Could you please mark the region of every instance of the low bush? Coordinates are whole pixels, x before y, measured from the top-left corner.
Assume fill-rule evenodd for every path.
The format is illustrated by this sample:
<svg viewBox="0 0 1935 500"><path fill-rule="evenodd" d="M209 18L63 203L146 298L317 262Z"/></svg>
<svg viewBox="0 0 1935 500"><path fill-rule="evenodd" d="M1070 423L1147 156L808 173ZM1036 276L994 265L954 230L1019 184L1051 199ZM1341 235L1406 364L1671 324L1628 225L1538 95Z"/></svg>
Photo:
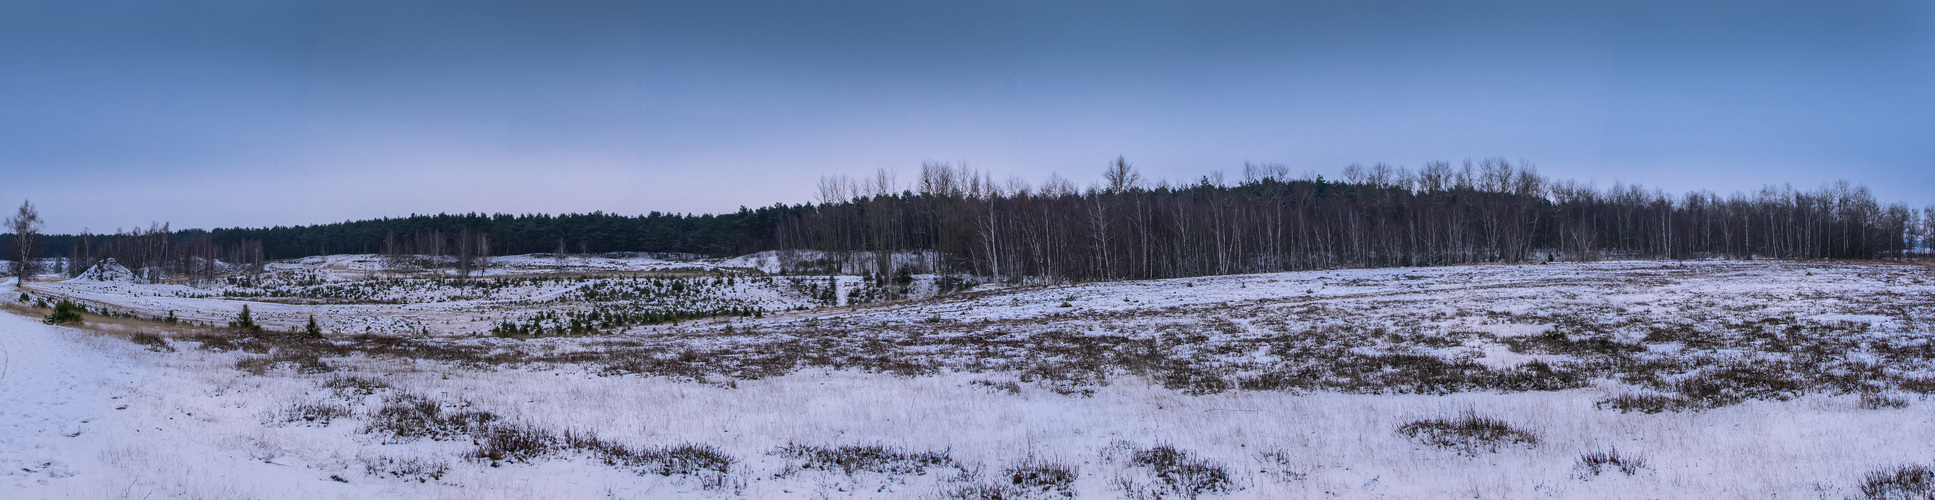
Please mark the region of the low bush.
<svg viewBox="0 0 1935 500"><path fill-rule="evenodd" d="M1428 419L1411 422L1400 427L1398 433L1418 443L1437 447L1454 449L1467 454L1475 454L1480 451L1496 453L1501 446L1523 445L1527 447L1536 446L1538 439L1533 433L1516 428L1501 420L1466 413L1458 417L1450 419Z"/></svg>
<svg viewBox="0 0 1935 500"><path fill-rule="evenodd" d="M173 352L176 350L168 344L165 340L158 336L150 333L136 333L130 339L131 342L146 347L148 350L156 352Z"/></svg>
<svg viewBox="0 0 1935 500"><path fill-rule="evenodd" d="M1935 498L1935 469L1919 464L1909 464L1866 473L1860 487L1862 494L1869 499L1906 500Z"/></svg>

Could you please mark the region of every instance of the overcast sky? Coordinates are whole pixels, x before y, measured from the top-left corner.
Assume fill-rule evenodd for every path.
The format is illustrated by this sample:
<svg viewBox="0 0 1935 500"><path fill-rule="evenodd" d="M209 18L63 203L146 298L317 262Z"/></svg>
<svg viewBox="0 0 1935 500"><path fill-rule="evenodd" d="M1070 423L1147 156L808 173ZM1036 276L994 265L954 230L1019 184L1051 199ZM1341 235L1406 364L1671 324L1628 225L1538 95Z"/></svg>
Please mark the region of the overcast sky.
<svg viewBox="0 0 1935 500"><path fill-rule="evenodd" d="M1183 181L1217 170L1239 173L1243 162L1277 162L1334 177L1346 164L1385 162L1414 168L1426 161L1500 156L1530 162L1551 177L1728 193L1781 183L1809 189L1840 178L1869 186L1883 201L1935 204L1935 2L1324 2L720 1L688 2L134 1L0 1L0 204L32 198L53 232L104 231L162 221L181 227L292 225L436 212L713 212L812 199L819 176L897 169L908 179L923 160L965 161L976 168L1037 182L1052 171L1086 184L1119 154L1152 177Z"/></svg>

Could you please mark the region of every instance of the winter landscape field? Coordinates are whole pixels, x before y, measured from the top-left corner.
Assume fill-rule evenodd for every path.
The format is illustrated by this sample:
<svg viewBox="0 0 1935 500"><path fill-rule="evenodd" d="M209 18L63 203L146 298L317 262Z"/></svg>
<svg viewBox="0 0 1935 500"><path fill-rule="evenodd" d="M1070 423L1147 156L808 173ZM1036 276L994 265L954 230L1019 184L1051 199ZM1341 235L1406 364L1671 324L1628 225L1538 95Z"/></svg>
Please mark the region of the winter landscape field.
<svg viewBox="0 0 1935 500"><path fill-rule="evenodd" d="M645 256L497 257L488 271L469 278L387 274L365 254L271 262L263 272L216 280L147 282L108 261L74 279L50 277L6 289L0 325L0 497L37 498L1891 498L1926 492L1935 446L1935 268L1920 263L1784 260L1621 261L1312 271L1070 284L998 285L924 274L880 281L859 276L783 274L771 255L719 260L663 260ZM42 322L63 299L84 309L81 323L58 327ZM256 328L235 324L245 305Z"/></svg>

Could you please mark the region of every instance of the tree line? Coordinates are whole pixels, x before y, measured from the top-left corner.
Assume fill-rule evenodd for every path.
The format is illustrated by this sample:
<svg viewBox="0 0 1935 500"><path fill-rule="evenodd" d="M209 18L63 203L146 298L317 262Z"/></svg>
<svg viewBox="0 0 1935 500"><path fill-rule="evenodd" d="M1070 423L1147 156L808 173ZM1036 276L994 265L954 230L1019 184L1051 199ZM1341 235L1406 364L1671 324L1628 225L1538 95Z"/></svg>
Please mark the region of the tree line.
<svg viewBox="0 0 1935 500"><path fill-rule="evenodd" d="M1531 165L1498 159L1428 163L1414 170L1384 164L1347 166L1338 180L1308 173L1294 178L1283 164L1245 164L1238 179L1215 172L1188 183L1148 182L1128 160L1118 157L1086 188L1054 175L1038 185L1012 178L1002 181L963 165L929 162L906 184L884 169L869 178L827 177L820 182L817 203L773 206L724 214L437 214L288 227L171 230L165 223L103 235L42 235L26 254L64 258L70 276L107 257L139 271L206 278L276 259L347 253L380 253L391 267L450 267L466 275L487 255L642 252L721 257L767 250L816 250L860 262L881 277L915 264L921 272L959 273L1010 280L1093 280L1159 278L1286 270L1617 258L1928 258L1928 242L1935 239L1935 208L1879 203L1866 188L1843 182L1808 191L1782 186L1723 196L1704 190L1677 195L1624 184L1605 189L1543 177ZM19 256L22 238L13 237L10 256Z"/></svg>
<svg viewBox="0 0 1935 500"><path fill-rule="evenodd" d="M885 170L870 178L823 177L817 206L791 214L778 226L778 246L868 256L885 265L893 254L922 249L932 269L1008 279L1096 280L1158 278L1341 267L1415 266L1558 259L1734 257L1871 259L1911 257L1911 244L1925 245L1935 231L1935 206L1915 211L1904 204L1880 205L1866 188L1839 183L1808 192L1779 186L1725 196L1703 191L1677 196L1628 184L1605 189L1545 178L1528 164L1489 159L1462 163L1432 162L1415 171L1383 164L1346 167L1341 181L1310 175L1292 179L1282 164L1246 165L1239 180L1212 174L1186 184L1148 183L1126 159L1118 158L1107 166L1100 181L1083 189L1056 176L1036 187L1014 179L1003 182L959 164L930 163L906 186Z"/></svg>
<svg viewBox="0 0 1935 500"><path fill-rule="evenodd" d="M31 254L43 258L68 258L81 269L110 256L133 269L154 266L176 266L184 259L202 259L246 266L269 260L352 253L402 253L456 257L562 252L582 253L641 252L723 256L773 249L773 229L784 214L810 207L777 205L762 209L742 209L735 213L692 215L655 212L634 217L599 212L561 215L459 214L418 215L302 226L170 230L167 223L106 234L41 235Z"/></svg>

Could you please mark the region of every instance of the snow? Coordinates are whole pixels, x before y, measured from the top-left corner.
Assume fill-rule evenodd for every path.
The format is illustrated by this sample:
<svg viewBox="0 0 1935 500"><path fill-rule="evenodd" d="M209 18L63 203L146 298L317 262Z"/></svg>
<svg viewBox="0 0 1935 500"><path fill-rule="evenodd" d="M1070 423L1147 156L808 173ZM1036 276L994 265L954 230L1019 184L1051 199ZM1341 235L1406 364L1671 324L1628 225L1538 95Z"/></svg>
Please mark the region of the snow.
<svg viewBox="0 0 1935 500"><path fill-rule="evenodd" d="M109 283L139 283L134 272L116 262L115 259L109 258L100 263L95 265L76 277L73 281L79 281Z"/></svg>
<svg viewBox="0 0 1935 500"><path fill-rule="evenodd" d="M1117 478L1152 481L1139 469L1103 458L1111 448L1167 444L1228 467L1239 487L1226 498L1425 498L1459 496L1495 498L1858 497L1862 474L1887 466L1935 461L1935 404L1906 393L1903 408L1863 409L1857 394L1811 393L1788 401L1756 400L1707 410L1648 414L1600 410L1595 403L1636 389L1608 379L1561 391L1387 394L1254 390L1189 395L1147 375L1118 374L1074 397L1008 369L973 371L960 364L912 376L810 365L764 378L610 376L599 363L550 362L487 366L360 354L324 358L332 373L300 373L284 365L254 375L237 365L268 353L209 351L150 322L56 328L11 310L0 314L0 498L917 498L932 498L968 485L1002 483L1001 470L1035 457L1068 463L1080 470L1072 489L1082 498L1123 496ZM1018 342L1058 330L1090 338L1204 335L1198 344L1169 343L1178 359L1211 364L1269 363L1267 349L1227 353L1203 347L1339 324L1459 340L1423 350L1416 341L1378 340L1359 347L1370 352L1419 352L1503 369L1567 357L1515 352L1505 343L1570 331L1562 320L1599 320L1625 339L1645 336L1637 325L1665 323L1708 329L1774 318L1844 329L1858 324L1870 341L1930 338L1925 312L1935 291L1930 268L1904 265L1725 261L1682 263L1643 262L1317 271L1185 279L979 289L962 294L842 306L805 300L777 276L771 284L742 275L697 300L727 298L804 308L767 316L634 329L628 335L520 340L450 338L433 341L544 353L594 352L630 343L750 351L822 330L834 335L965 337L984 325ZM472 439L395 441L363 431L381 407L406 393L560 432L583 431L632 446L713 445L740 460L723 488L690 477L634 473L582 454L564 453L526 462L479 460ZM550 301L618 277L505 288L489 296L438 301L455 295L443 288L396 288L404 304L275 303L194 295L265 288L91 281L29 283L32 294L72 296L100 305L219 321L248 304L259 317L292 322L312 312L339 321L410 314L431 321L511 308L572 307ZM948 453L961 467L908 476L796 469L772 451L786 445L880 444ZM1411 442L1394 431L1409 421L1466 413L1497 417L1539 435L1538 446L1470 456ZM275 266L290 280L311 272L323 283L356 283L370 256L330 256ZM1614 448L1649 462L1638 475L1576 476L1581 453ZM328 424L288 422L285 413L299 404L343 405L351 413ZM614 273L661 269L648 258L588 259L580 267ZM386 384L369 395L345 395L322 385L351 375ZM160 334L175 352L153 352L127 340L136 330ZM1644 344L1656 356L1679 356L1707 348L1662 341ZM497 270L543 270L546 258L502 258ZM395 477L401 463L449 469L438 477ZM862 287L860 277L802 277Z"/></svg>

